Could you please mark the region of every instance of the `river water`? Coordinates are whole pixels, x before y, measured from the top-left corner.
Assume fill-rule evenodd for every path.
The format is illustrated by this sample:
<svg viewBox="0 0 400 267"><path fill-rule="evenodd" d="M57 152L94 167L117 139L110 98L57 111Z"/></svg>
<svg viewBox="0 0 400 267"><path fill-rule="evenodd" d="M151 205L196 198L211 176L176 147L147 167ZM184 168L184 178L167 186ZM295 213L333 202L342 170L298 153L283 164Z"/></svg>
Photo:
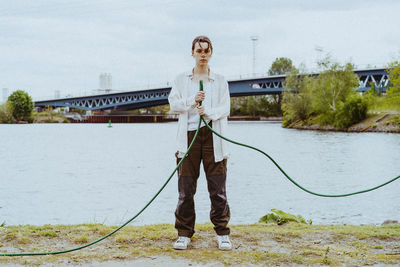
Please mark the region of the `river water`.
<svg viewBox="0 0 400 267"><path fill-rule="evenodd" d="M173 122L158 124L115 124L109 129L106 124L54 124L0 125L0 225L4 220L7 225L30 224L60 224L103 223L109 225L121 224L138 212L157 191L175 167L175 140L177 124ZM400 135L384 133L347 133L304 131L282 128L280 123L264 122L229 122L229 138L260 148L267 152L300 184L313 191L331 194L345 193L369 188L400 175ZM269 160L257 152L230 144L231 157L228 161L227 193L231 209L231 224L254 223L273 208L294 214L300 214L306 219L311 219L314 224L379 224L388 219L400 220L400 180L372 192L344 198L323 198L307 194L288 181ZM177 175L147 210L131 224L138 225L164 223L174 223L174 212L177 202ZM209 222L210 203L204 173L201 172L195 199L198 223Z"/></svg>

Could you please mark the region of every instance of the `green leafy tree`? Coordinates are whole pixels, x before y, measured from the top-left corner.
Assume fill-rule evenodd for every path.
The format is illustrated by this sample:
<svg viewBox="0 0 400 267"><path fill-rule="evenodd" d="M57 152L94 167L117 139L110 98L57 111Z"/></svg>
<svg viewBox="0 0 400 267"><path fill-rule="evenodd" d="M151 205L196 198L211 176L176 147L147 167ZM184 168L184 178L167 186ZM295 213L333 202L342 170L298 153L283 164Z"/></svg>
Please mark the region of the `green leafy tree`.
<svg viewBox="0 0 400 267"><path fill-rule="evenodd" d="M10 123L14 122L13 112L13 108L12 104L8 101L0 105L0 123Z"/></svg>
<svg viewBox="0 0 400 267"><path fill-rule="evenodd" d="M278 95L273 95L269 96L269 101L270 105L269 108L272 116L282 116L282 107L281 109L282 101L283 97L282 94L276 94Z"/></svg>
<svg viewBox="0 0 400 267"><path fill-rule="evenodd" d="M8 100L11 104L13 108L13 117L17 120L30 120L34 106L34 103L29 95L29 94L24 91L20 90L17 90L12 93L8 98Z"/></svg>
<svg viewBox="0 0 400 267"><path fill-rule="evenodd" d="M296 69L287 74L284 87L282 107L283 113L283 126L285 127L298 120L308 123L323 125L330 125L342 128L346 128L353 124L365 119L368 109L368 101L357 95L356 89L358 85L358 76L354 73L352 64L341 65L331 61L328 57L318 63L322 70L318 76L309 76L300 74Z"/></svg>
<svg viewBox="0 0 400 267"><path fill-rule="evenodd" d="M276 58L274 62L272 64L268 72L269 75L279 75L284 74L291 71L293 67L293 64L291 59L284 57L279 57L281 58Z"/></svg>
<svg viewBox="0 0 400 267"><path fill-rule="evenodd" d="M256 116L282 116L281 105L281 97L275 96L267 96L262 95L258 96L253 96L231 97L231 107L230 116L244 116L246 115L255 117Z"/></svg>
<svg viewBox="0 0 400 267"><path fill-rule="evenodd" d="M370 84L371 88L366 92L367 95L371 95L374 96L379 97L381 94L380 90L377 89L375 83L376 82L371 82Z"/></svg>
<svg viewBox="0 0 400 267"><path fill-rule="evenodd" d="M230 115L233 116L242 115L240 110L243 104L243 102L245 98L243 97L232 97L230 98L231 106Z"/></svg>
<svg viewBox="0 0 400 267"><path fill-rule="evenodd" d="M282 101L283 121L283 126L285 127L294 122L298 120L304 121L308 119L312 112L311 106L312 102L311 93L310 93L312 86L312 78L306 75L299 74L299 70L292 68L291 72L288 73L285 80L284 85L283 97Z"/></svg>
<svg viewBox="0 0 400 267"><path fill-rule="evenodd" d="M247 100L246 107L246 113L254 117L258 115L258 113L257 115L259 109L257 101L254 96L249 96Z"/></svg>
<svg viewBox="0 0 400 267"><path fill-rule="evenodd" d="M319 62L319 66L323 68L319 75L315 78L312 91L313 103L313 107L316 112L320 114L323 113L336 112L338 103L345 103L346 98L356 94L356 89L358 86L358 76L353 72L354 68L352 64L348 63L345 66L335 62L331 62L329 57L328 57Z"/></svg>
<svg viewBox="0 0 400 267"><path fill-rule="evenodd" d="M377 89L375 83L373 82L370 83L371 88L363 94L363 98L367 101L369 108L374 109L380 106L382 106L382 103L386 100L382 97L381 90Z"/></svg>
<svg viewBox="0 0 400 267"><path fill-rule="evenodd" d="M390 64L388 70L390 83L387 92L387 98L390 103L400 105L400 61L396 61Z"/></svg>
<svg viewBox="0 0 400 267"><path fill-rule="evenodd" d="M281 103L282 99L282 95L280 94L278 95L258 96L259 111L259 115L264 116L282 116Z"/></svg>

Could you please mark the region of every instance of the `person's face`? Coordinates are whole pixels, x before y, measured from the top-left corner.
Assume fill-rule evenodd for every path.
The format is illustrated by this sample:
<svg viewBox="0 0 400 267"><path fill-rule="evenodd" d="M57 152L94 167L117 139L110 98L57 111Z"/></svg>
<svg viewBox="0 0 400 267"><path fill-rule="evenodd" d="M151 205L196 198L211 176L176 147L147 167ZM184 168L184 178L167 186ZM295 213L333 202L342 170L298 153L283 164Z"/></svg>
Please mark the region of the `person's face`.
<svg viewBox="0 0 400 267"><path fill-rule="evenodd" d="M207 65L211 57L212 53L211 48L210 48L208 43L206 42L197 42L195 45L194 50L192 53L192 55L194 58L196 62L196 65Z"/></svg>

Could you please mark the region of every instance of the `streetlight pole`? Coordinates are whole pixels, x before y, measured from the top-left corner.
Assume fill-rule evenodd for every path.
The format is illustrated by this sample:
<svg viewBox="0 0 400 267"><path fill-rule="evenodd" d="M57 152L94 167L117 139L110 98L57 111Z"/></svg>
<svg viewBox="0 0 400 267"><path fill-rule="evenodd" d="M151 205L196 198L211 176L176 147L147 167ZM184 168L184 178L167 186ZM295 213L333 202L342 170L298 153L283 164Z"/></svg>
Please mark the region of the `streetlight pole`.
<svg viewBox="0 0 400 267"><path fill-rule="evenodd" d="M250 38L253 43L253 77L255 76L255 72L256 58L256 43L258 40L258 36L251 36Z"/></svg>

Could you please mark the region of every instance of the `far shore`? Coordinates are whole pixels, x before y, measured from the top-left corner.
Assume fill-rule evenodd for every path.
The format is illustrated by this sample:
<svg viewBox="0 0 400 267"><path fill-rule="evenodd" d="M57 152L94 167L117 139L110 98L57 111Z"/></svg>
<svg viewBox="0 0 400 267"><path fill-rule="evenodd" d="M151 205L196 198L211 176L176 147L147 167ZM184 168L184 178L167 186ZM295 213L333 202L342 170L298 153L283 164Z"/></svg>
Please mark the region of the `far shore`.
<svg viewBox="0 0 400 267"><path fill-rule="evenodd" d="M399 113L385 112L381 113L370 115L370 116L364 120L346 129L339 129L329 125L325 126L316 125L314 124L310 125L303 123L305 122L298 121L288 126L287 128L302 130L311 130L326 131L349 132L355 132L359 133L364 132L370 132L393 133L400 133L400 126L393 122L393 118Z"/></svg>
<svg viewBox="0 0 400 267"><path fill-rule="evenodd" d="M196 231L188 250L184 251L173 250L172 245L176 238L176 231L173 225L167 224L140 226L127 226L108 238L92 246L70 253L46 256L0 257L0 265L11 266L19 265L52 266L80 266L84 265L99 266L250 266L280 265L287 266L316 266L327 265L342 266L387 265L400 266L400 224L395 221L381 226L369 225L313 225L297 223L289 223L282 225L259 223L248 225L231 225L231 238L233 246L233 251L220 251L217 247L215 232L211 223L201 224L196 224ZM0 228L0 253L43 252L62 250L74 248L93 241L111 232L117 226L107 226L100 224L85 224L81 225L6 226Z"/></svg>
<svg viewBox="0 0 400 267"><path fill-rule="evenodd" d="M93 115L89 116L77 115L69 115L66 117L62 115L58 115L46 116L44 113L39 116L36 116L33 123L100 123L153 123L172 122L178 120L176 116L156 114L147 114L115 115ZM346 129L339 129L329 125L324 126L313 124L308 124L302 121L297 121L286 127L287 129L309 130L343 132L371 132L394 133L400 133L400 126L392 121L400 113L396 112L381 112L383 113L372 114L366 119ZM282 117L242 116L230 116L227 121L253 121L276 122L282 122ZM15 124L26 124L29 122L23 121L19 121Z"/></svg>

